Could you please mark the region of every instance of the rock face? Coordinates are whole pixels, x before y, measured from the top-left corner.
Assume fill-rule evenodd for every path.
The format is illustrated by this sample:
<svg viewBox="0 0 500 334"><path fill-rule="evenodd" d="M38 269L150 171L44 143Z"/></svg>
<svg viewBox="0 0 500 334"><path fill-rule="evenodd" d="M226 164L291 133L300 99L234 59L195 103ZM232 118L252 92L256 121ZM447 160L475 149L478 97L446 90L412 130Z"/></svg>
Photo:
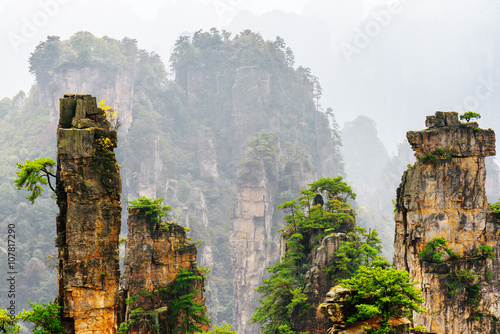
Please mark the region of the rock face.
<svg viewBox="0 0 500 334"><path fill-rule="evenodd" d="M47 85L41 85L41 89L48 102L50 110L54 110L51 116L51 123L54 125L57 119L59 97L68 92L79 94L91 94L105 100L106 104L119 111L118 116L123 129L126 133L132 122L132 113L135 73L133 70L106 70L93 67L86 67L78 69L63 69L53 73L53 81Z"/></svg>
<svg viewBox="0 0 500 334"><path fill-rule="evenodd" d="M187 239L185 229L176 223L156 222L153 216L147 212L148 208L129 208L128 225L128 238L127 242L123 276L120 285L121 307L120 318L121 322L131 320L131 312L141 307L145 312L129 326L129 333L171 333L172 328L167 325L167 318L170 307L170 301L167 296L172 284L180 269L191 271L196 275L200 276L196 263L196 245ZM193 284L195 289L199 291L194 297L194 301L204 304L205 300L203 280L195 280ZM203 329L209 329L207 324ZM128 299L128 303L124 302Z"/></svg>
<svg viewBox="0 0 500 334"><path fill-rule="evenodd" d="M429 129L408 132L407 137L419 160L405 172L397 192L396 230L394 263L398 269L405 269L419 282L423 292L427 313L414 315L415 325L424 325L432 333L497 333L499 329L500 306L498 293L500 272L499 255L499 218L490 214L485 193L485 156L495 155L495 136L492 130L479 129L476 123L460 123L456 112L436 112L435 116L428 116L426 123ZM447 242L448 251L443 247L429 248L433 254L419 256L426 246L430 246L435 238L442 238Z"/></svg>
<svg viewBox="0 0 500 334"><path fill-rule="evenodd" d="M232 221L230 240L231 257L233 276L234 299L233 308L234 321L233 326L240 333L259 333L258 324L248 324L258 304L258 295L255 289L260 285L265 274L265 268L272 264L274 260L278 258L279 250L279 238L275 232L276 225L273 230L273 218L276 209L274 205L277 188L276 180L269 177L264 170L264 164L258 173L260 177L252 182L241 182L237 185L235 216Z"/></svg>
<svg viewBox="0 0 500 334"><path fill-rule="evenodd" d="M63 309L63 321L70 332L79 334L116 333L117 328L116 309L118 297L118 286L120 274L118 250L118 241L121 223L121 206L120 202L121 184L119 170L113 150L116 145L116 131L111 130L103 111L97 107L95 98L88 95L65 95L60 102L60 117L57 138L58 147L57 166L57 201L60 211L57 220L57 234L56 245L59 249L59 302Z"/></svg>

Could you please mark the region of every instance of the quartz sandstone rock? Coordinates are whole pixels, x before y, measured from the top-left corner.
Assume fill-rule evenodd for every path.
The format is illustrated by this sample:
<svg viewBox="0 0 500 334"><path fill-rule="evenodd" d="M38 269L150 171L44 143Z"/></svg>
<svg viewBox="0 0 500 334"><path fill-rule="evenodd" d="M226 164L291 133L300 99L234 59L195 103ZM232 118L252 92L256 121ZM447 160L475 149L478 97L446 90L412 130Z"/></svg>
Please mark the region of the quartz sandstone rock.
<svg viewBox="0 0 500 334"><path fill-rule="evenodd" d="M187 239L185 229L176 223L163 222L159 224L147 213L147 208L129 208L128 227L128 235L123 275L120 285L121 300L120 305L120 322L129 320L131 310L141 308L148 313L143 322L136 321L130 328L128 333L132 334L137 333L171 333L172 328L166 327L166 319L169 308L169 300L165 300L158 291L162 288L169 289L169 285L174 281L179 269L191 271L196 275L200 275L196 263L196 245ZM194 296L194 301L205 304L204 282L199 280L194 282L194 288L200 292ZM133 303L127 304L124 300L135 296L139 297ZM157 331L154 326L155 322L159 326ZM209 329L207 324L203 329Z"/></svg>
<svg viewBox="0 0 500 334"><path fill-rule="evenodd" d="M418 158L433 153L440 147L452 151L448 159L438 159L435 164L418 161L403 174L402 181L397 191L397 202L394 264L397 268L406 270L418 281L424 295L427 313L414 314L415 324L426 326L430 333L450 334L467 333L497 333L500 329L498 320L500 316L499 291L500 266L499 257L500 226L498 217L491 215L485 194L485 156L495 155L495 136L492 130L479 129L474 122L462 124L458 121L457 112L436 112L435 116L428 117L426 123L429 129L408 132L407 137ZM442 263L429 263L419 258L419 253L423 251L427 243L440 236L446 240L449 248L460 257L456 259L444 255ZM470 285L459 283L453 298L449 292L449 285L457 281L455 276L460 270L476 275L480 288L479 304L477 308L466 297L471 291ZM490 246L495 253L492 259L480 255L477 251L480 246Z"/></svg>
<svg viewBox="0 0 500 334"><path fill-rule="evenodd" d="M60 118L57 136L58 141L57 172L57 201L60 211L57 220L57 232L56 245L59 249L59 302L63 309L63 323L71 333L85 334L116 333L117 327L116 311L120 273L118 251L118 240L121 222L120 218L121 208L120 200L121 184L119 169L112 149L116 146L116 132L111 130L103 111L97 107L95 98L88 95L65 95L60 102ZM90 127L76 128L71 125L84 123ZM106 140L106 144L102 144L102 140Z"/></svg>

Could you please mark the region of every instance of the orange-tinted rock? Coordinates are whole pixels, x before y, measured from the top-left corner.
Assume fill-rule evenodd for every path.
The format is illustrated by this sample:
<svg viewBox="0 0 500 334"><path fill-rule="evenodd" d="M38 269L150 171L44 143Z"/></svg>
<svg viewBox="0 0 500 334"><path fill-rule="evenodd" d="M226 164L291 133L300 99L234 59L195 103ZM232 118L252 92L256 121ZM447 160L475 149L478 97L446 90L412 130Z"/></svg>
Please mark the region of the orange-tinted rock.
<svg viewBox="0 0 500 334"><path fill-rule="evenodd" d="M428 312L421 314L414 314L415 325L425 325L430 333L454 334L463 333L497 333L500 327L495 319L500 318L500 308L498 294L500 286L498 280L500 273L499 255L500 225L490 214L485 193L485 181L486 173L484 156L495 155L495 137L493 131L478 129L476 123L460 124L456 113L438 113L428 119L427 125L432 127L425 130L408 132L407 136L418 157L433 153L437 148L444 148L452 151L451 156L444 159L439 158L435 164L418 161L404 173L401 184L397 191L396 229L394 263L398 269L405 269L418 281L423 293L425 307ZM454 258L446 254L442 255L442 261L427 262L419 257L426 244L440 237L444 238L452 252L460 257ZM456 274L469 273L478 277L467 284L458 282ZM492 259L482 256L478 252L479 246L490 246L495 254ZM479 283L480 295L470 298L475 283ZM453 284L459 284L454 293L450 294Z"/></svg>
<svg viewBox="0 0 500 334"><path fill-rule="evenodd" d="M138 333L171 333L172 328L168 329L167 322L168 310L170 306L169 301L162 297L161 289L169 290L180 269L191 271L196 275L201 276L197 268L196 261L197 250L195 244L188 240L184 228L177 224L164 222L159 225L151 215L147 214L147 208L129 208L128 227L128 235L123 275L120 285L121 307L120 322L129 320L132 309L142 308L145 312L144 321L137 321L130 326L129 334ZM196 302L205 304L204 285L203 280L194 280L193 288L199 291L193 298ZM133 303L126 304L125 299L133 299L138 296ZM154 325L155 321L159 325L158 332ZM200 326L206 330L209 326Z"/></svg>
<svg viewBox="0 0 500 334"><path fill-rule="evenodd" d="M116 309L118 297L118 285L120 276L118 250L118 238L120 231L121 206L120 202L121 184L120 176L113 150L116 145L116 132L111 130L103 111L97 107L95 98L88 95L66 95L61 101L61 113L58 132L58 141L57 200L60 212L57 218L57 234L56 245L59 249L59 301L63 308L63 321L70 332L81 334L116 333L117 328Z"/></svg>

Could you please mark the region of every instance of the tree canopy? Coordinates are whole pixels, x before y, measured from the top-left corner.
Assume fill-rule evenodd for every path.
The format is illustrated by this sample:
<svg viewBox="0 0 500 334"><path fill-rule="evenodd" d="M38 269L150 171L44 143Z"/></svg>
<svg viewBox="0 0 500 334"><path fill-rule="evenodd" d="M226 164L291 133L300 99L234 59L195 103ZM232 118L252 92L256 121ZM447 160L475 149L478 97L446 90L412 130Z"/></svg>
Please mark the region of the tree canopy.
<svg viewBox="0 0 500 334"><path fill-rule="evenodd" d="M55 177L53 173L53 167L55 166L55 162L49 158L40 158L33 160L26 160L25 164L17 163L17 167L21 170L17 171L18 178L13 181L19 189L25 187L32 193L26 198L33 204L36 198L42 195L43 189L42 185L49 185L52 190L55 191L50 182L50 176Z"/></svg>
<svg viewBox="0 0 500 334"><path fill-rule="evenodd" d="M388 261L382 260L380 243L375 230L367 232L363 229L355 226L354 213L346 199L356 197L350 187L343 181L341 177L333 178L322 178L310 184L310 188L302 190L300 198L283 202L278 208L289 212L285 217L285 225L282 230L286 243L286 251L280 262L266 269L272 275L255 290L261 293L260 304L253 316L251 321L262 323L262 333L297 333L292 323L292 317L299 316L309 309L305 275L309 267L306 259L312 248L320 243L323 237L332 233L344 232L348 234L353 242L344 242L337 251L335 260L331 268L325 268L331 275L332 284L342 278L353 276L361 265L375 265L384 267L388 265ZM319 202L318 196L327 198L323 203Z"/></svg>

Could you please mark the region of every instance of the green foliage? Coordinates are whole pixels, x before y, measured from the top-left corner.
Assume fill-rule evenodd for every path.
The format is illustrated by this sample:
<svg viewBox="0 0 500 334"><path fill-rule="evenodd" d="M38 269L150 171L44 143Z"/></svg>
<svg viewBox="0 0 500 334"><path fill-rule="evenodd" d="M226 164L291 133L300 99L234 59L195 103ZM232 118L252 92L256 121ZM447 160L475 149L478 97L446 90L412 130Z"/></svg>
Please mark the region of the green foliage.
<svg viewBox="0 0 500 334"><path fill-rule="evenodd" d="M423 162L421 163L431 164L435 165L437 163L437 159L435 155L431 154L426 154L425 156L421 157L419 157L419 161Z"/></svg>
<svg viewBox="0 0 500 334"><path fill-rule="evenodd" d="M491 246L487 245L481 245L476 249L474 250L474 254L476 254L485 258L492 259L494 259L495 255Z"/></svg>
<svg viewBox="0 0 500 334"><path fill-rule="evenodd" d="M302 316L305 311L309 310L308 299L308 293L305 289L305 274L308 268L306 257L311 251L314 246L318 245L323 237L334 232L344 232L349 234L353 241L343 243L337 252L334 266L329 271L335 279L351 276L362 264L384 266L388 265L388 261L382 261L379 255L381 250L377 232L373 230L367 233L364 229L355 227L353 211L346 202L349 197L354 199L355 195L350 187L339 177L334 179L328 178L322 178L310 184L310 188L301 190L299 199L285 201L277 208L288 212L285 216L285 225L282 230L286 243L286 251L281 261L266 269L271 275L255 290L261 293L260 304L252 318L252 322L263 323L262 333L296 333L290 319Z"/></svg>
<svg viewBox="0 0 500 334"><path fill-rule="evenodd" d="M98 38L88 32L81 31L76 33L67 40L62 42L58 36L48 36L46 41L39 43L35 50L31 55L29 59L29 69L31 73L36 75L38 83L43 84L49 84L55 71L71 68L79 68L96 66L103 69L114 70L120 70L135 69L137 66L138 52L136 40L125 38L121 41L116 40L108 37Z"/></svg>
<svg viewBox="0 0 500 334"><path fill-rule="evenodd" d="M195 333L206 334L237 334L237 332L231 329L231 324L230 324L225 323L220 326L214 326L212 330L206 331L197 332Z"/></svg>
<svg viewBox="0 0 500 334"><path fill-rule="evenodd" d="M21 326L17 325L17 320L10 317L6 309L0 309L0 329L1 333L12 333L12 334L21 332L20 331L20 327Z"/></svg>
<svg viewBox="0 0 500 334"><path fill-rule="evenodd" d="M378 237L378 232L375 230L369 230L367 233L365 229L356 226L356 233L352 232L349 234L353 237L353 241L346 241L341 244L335 254L333 260L333 265L327 268L326 270L334 280L345 279L353 276L361 266L375 266L383 268L386 268L390 266L389 262L380 255L382 250L381 241Z"/></svg>
<svg viewBox="0 0 500 334"><path fill-rule="evenodd" d="M34 326L33 334L69 334L64 328L63 323L62 325L61 320L60 314L62 307L52 302L39 304L35 303L29 303L33 310L29 311L24 310L17 316L21 319L25 321L33 322Z"/></svg>
<svg viewBox="0 0 500 334"><path fill-rule="evenodd" d="M457 295L464 295L465 302L473 308L473 310L478 311L479 305L480 305L481 295L480 289L479 276L474 274L469 270L458 270L454 273L448 274L448 278L449 282L447 284L449 297L452 298Z"/></svg>
<svg viewBox="0 0 500 334"><path fill-rule="evenodd" d="M18 178L14 180L14 182L18 189L25 187L32 193L27 198L33 205L36 198L42 195L43 189L42 185L47 185L48 183L52 190L54 190L51 185L49 177L51 176L56 177L53 173L53 167L55 166L55 162L49 158L40 158L33 160L26 160L25 164L16 163L20 171L17 172Z"/></svg>
<svg viewBox="0 0 500 334"><path fill-rule="evenodd" d="M432 152L434 153L432 154L427 154L423 157L419 157L419 161L423 163L429 164L433 164L434 165L438 163L438 161L446 161L450 159L452 155L452 151L448 149L441 147Z"/></svg>
<svg viewBox="0 0 500 334"><path fill-rule="evenodd" d="M430 242L427 243L423 251L419 253L419 258L424 261L431 262L439 263L443 262L442 257L446 252L452 260L459 257L457 254L453 253L451 249L447 246L447 241L442 237L438 237L440 238L435 238Z"/></svg>
<svg viewBox="0 0 500 334"><path fill-rule="evenodd" d="M139 197L137 201L132 200L127 202L130 208L146 208L146 214L153 218L151 219L159 225L162 221L162 217L168 220L168 213L171 209L170 206L166 206L162 205L164 198L152 199L147 198L143 196L144 197Z"/></svg>
<svg viewBox="0 0 500 334"><path fill-rule="evenodd" d="M489 208L492 212L496 214L500 214L500 199L499 197L499 201L498 201L494 203L489 203Z"/></svg>
<svg viewBox="0 0 500 334"><path fill-rule="evenodd" d="M411 317L411 311L421 312L425 311L419 305L424 302L420 289L414 288L415 282L411 282L408 272L392 268L386 269L378 267L369 267L361 266L354 277L342 281L341 285L346 288L352 290L353 294L350 297L350 302L354 304L357 310L355 314L348 319L348 323L360 320L365 320L380 315L381 317L381 327L377 333L386 333L389 326L388 320L392 318Z"/></svg>
<svg viewBox="0 0 500 334"><path fill-rule="evenodd" d="M462 114L459 116L461 121L465 119L467 123L468 122L472 119L480 119L481 117L482 116L478 113L473 112L469 111Z"/></svg>
<svg viewBox="0 0 500 334"><path fill-rule="evenodd" d="M193 272L179 269L169 293L171 299L170 308L168 319L169 327L173 329L173 333L194 333L200 331L200 326L205 325L210 323L210 320L205 316L206 310L204 306L194 300L194 294L199 293L193 286L194 281L203 279L203 277L195 275Z"/></svg>

